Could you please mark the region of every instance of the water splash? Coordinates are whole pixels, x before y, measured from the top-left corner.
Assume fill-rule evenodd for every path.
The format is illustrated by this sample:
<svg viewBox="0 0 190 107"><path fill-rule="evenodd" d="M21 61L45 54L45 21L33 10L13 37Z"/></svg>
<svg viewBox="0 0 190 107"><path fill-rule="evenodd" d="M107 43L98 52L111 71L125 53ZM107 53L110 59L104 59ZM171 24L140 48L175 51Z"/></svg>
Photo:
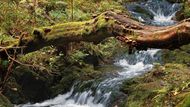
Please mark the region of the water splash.
<svg viewBox="0 0 190 107"><path fill-rule="evenodd" d="M14 106L17 107L105 107L101 104L98 104L92 103L94 98L92 97L90 97L92 92L91 91L87 91L80 93L76 93L74 97L75 98L69 98L72 96L74 89L74 87L72 87L70 91L70 92L67 93L62 95L59 95L53 99L47 100L43 102L34 104L30 104L30 103L22 105ZM87 100L88 98L88 102ZM77 97L79 98L76 98Z"/></svg>
<svg viewBox="0 0 190 107"><path fill-rule="evenodd" d="M174 24L177 21L173 20L176 13L177 12L181 9L181 4L177 3L173 4L168 2L165 0L149 0L145 2L137 2L126 5L126 6L133 17L142 22L149 24L161 26L165 26Z"/></svg>

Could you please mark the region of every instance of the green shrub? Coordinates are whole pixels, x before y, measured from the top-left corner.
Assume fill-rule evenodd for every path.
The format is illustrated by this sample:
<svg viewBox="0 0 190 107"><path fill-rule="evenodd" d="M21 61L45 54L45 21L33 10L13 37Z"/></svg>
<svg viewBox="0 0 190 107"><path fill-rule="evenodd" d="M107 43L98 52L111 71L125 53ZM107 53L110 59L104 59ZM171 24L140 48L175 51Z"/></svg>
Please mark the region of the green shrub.
<svg viewBox="0 0 190 107"><path fill-rule="evenodd" d="M27 12L27 10L19 7L16 3L10 2L11 3L4 2L0 2L0 27L2 31L3 32L9 34L13 36L17 36L21 34L18 34L23 31L29 31L31 28L31 26L29 26L29 21L31 18Z"/></svg>
<svg viewBox="0 0 190 107"><path fill-rule="evenodd" d="M190 17L190 10L189 3L185 2L187 3L184 3L184 15L187 19L188 18Z"/></svg>

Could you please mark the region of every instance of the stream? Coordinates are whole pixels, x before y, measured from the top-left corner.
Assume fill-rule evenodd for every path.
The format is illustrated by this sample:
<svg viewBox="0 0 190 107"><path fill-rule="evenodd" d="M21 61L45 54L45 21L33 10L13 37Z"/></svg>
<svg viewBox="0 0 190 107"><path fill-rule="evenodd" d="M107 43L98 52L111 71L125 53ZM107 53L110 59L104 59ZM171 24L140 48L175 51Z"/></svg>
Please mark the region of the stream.
<svg viewBox="0 0 190 107"><path fill-rule="evenodd" d="M150 50L137 52L131 55L127 54L127 53L115 59L114 67L115 66L121 67L122 68L117 71L117 73L106 75L108 76L103 77L98 80L94 80L88 81L81 83L80 82L73 85L70 91L64 94L58 96L52 99L47 100L43 102L33 104L27 103L29 104L18 105L14 107L110 107L113 103L117 99L123 96L126 96L121 92L120 91L120 87L125 80L144 74L144 73L150 71L153 67L155 62L156 63L160 63L161 61L161 54L160 50L156 49L148 49ZM142 22L143 23L158 26L165 26L170 25L175 23L174 19L175 15L175 13L181 8L180 4L174 3L176 4L172 4L164 0L149 0L145 2L137 2L131 3L126 5L126 7L132 15L133 18Z"/></svg>

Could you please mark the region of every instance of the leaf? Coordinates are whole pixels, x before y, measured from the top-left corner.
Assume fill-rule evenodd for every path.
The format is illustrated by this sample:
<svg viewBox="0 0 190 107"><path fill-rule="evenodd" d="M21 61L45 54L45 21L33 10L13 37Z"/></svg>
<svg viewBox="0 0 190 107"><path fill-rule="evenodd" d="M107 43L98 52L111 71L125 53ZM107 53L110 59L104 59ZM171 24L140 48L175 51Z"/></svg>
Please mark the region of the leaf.
<svg viewBox="0 0 190 107"><path fill-rule="evenodd" d="M5 69L7 67L9 63L8 60L4 60L2 61L2 65Z"/></svg>

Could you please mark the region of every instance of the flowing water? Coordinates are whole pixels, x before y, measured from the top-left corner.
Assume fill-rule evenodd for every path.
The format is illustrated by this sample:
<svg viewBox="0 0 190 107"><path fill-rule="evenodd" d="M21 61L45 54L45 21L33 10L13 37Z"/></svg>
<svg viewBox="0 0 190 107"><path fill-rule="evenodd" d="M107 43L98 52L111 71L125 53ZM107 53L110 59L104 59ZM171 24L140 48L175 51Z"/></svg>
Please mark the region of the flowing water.
<svg viewBox="0 0 190 107"><path fill-rule="evenodd" d="M149 49L151 50L137 52L132 55L131 55L126 54L116 59L114 65L117 66L122 67L121 71L120 69L116 74L109 75L105 77L98 80L87 81L86 83L79 83L74 85L68 93L62 95L58 95L58 96L52 99L44 101L44 102L33 104L27 104L16 106L19 107L108 107L112 104L114 100L120 96L124 96L124 94L123 93L119 91L119 89L122 84L124 80L140 75L152 69L153 65L153 63L158 62L160 62L160 57L159 50L157 49ZM175 15L175 14L180 8L180 4L172 4L167 2L163 0L149 0L145 2L140 2L132 3L126 6L134 18L144 23L161 26L164 26L174 24L175 22L176 21L172 20ZM81 89L81 84L88 84L88 83L92 84L85 88Z"/></svg>
<svg viewBox="0 0 190 107"><path fill-rule="evenodd" d="M138 20L147 24L155 25L160 26L166 26L174 24L176 21L173 20L175 16L176 12L178 12L181 8L181 4L177 3L172 4L168 2L165 0L149 0L145 2L140 2L132 3L126 6L134 18Z"/></svg>

